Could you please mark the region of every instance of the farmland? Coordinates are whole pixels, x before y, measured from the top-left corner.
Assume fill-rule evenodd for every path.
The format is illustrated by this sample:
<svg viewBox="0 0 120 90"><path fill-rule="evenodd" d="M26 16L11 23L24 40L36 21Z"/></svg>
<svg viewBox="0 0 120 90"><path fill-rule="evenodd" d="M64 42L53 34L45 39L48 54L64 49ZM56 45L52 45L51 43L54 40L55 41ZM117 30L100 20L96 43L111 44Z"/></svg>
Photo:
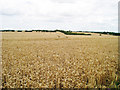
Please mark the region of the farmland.
<svg viewBox="0 0 120 90"><path fill-rule="evenodd" d="M108 87L112 84L115 79L116 81L117 74L116 74L118 66L118 36L106 35L99 36L98 34L94 34L94 33L90 36L70 35L66 35L60 32L3 32L2 35L2 85L5 89L5 87L10 88L64 88L96 88L94 87L104 88Z"/></svg>

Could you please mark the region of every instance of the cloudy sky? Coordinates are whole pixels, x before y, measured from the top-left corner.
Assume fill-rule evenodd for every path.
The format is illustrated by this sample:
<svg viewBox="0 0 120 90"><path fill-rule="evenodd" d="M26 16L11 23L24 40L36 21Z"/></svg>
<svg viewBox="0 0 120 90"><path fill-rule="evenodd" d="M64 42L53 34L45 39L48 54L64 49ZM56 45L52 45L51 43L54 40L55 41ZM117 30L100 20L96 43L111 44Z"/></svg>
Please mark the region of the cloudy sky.
<svg viewBox="0 0 120 90"><path fill-rule="evenodd" d="M22 30L29 29L42 29L53 30L57 29L68 30L81 31L79 30L101 31L114 31L114 32L118 31L118 1L120 0L0 0L0 29L24 29Z"/></svg>

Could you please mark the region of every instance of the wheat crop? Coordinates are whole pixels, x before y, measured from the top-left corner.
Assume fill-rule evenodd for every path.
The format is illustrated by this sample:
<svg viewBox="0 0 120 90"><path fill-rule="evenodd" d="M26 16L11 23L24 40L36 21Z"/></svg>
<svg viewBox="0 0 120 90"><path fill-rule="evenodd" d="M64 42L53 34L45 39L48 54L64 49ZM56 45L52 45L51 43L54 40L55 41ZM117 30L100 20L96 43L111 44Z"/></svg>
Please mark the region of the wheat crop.
<svg viewBox="0 0 120 90"><path fill-rule="evenodd" d="M5 32L3 33L2 34L2 84L3 88L7 87L8 88L106 88L110 86L117 76L116 75L117 70L118 66L118 37L116 36L105 35L101 36L97 35L87 36L74 36L72 35L68 36L58 32L8 32L10 33Z"/></svg>

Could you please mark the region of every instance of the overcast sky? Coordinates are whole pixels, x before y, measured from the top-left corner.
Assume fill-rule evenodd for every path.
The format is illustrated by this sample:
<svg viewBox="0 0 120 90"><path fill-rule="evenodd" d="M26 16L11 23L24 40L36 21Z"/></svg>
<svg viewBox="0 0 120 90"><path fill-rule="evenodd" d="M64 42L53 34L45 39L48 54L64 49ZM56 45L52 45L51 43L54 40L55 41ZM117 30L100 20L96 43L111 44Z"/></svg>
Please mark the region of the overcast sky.
<svg viewBox="0 0 120 90"><path fill-rule="evenodd" d="M29 29L47 29L53 30L57 29L68 30L78 31L82 30L99 31L114 31L114 32L118 31L118 1L120 0L0 0L0 29L24 29L22 30Z"/></svg>

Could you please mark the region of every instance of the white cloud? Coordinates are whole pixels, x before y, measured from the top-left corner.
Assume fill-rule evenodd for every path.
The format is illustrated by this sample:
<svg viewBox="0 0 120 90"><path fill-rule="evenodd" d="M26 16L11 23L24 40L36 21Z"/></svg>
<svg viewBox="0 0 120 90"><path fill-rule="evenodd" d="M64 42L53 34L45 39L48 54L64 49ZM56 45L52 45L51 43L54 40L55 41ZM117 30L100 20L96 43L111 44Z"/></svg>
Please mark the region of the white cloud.
<svg viewBox="0 0 120 90"><path fill-rule="evenodd" d="M75 30L97 30L106 31L117 31L118 29L117 23L118 21L118 0L75 0L1 0L0 3L0 17L2 18L2 22L0 24L2 24L2 29L65 29L70 30L68 29Z"/></svg>

